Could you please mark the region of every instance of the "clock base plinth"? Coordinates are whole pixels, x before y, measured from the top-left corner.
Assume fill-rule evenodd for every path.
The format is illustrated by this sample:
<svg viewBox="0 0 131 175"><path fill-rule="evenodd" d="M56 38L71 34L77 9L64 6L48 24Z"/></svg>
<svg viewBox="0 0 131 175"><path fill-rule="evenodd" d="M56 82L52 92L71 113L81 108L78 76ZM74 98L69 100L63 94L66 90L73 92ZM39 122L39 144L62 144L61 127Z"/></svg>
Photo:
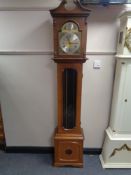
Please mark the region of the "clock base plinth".
<svg viewBox="0 0 131 175"><path fill-rule="evenodd" d="M122 134L112 131L112 130L109 126L106 130L106 136L103 147L102 154L100 156L100 160L103 168L131 168L131 134Z"/></svg>
<svg viewBox="0 0 131 175"><path fill-rule="evenodd" d="M83 134L83 130L80 131L82 132L78 134L74 134L68 133L66 134L58 133L56 129L54 139L55 147L55 151L54 166L70 166L79 167L83 167L83 142L84 138Z"/></svg>
<svg viewBox="0 0 131 175"><path fill-rule="evenodd" d="M53 165L56 167L72 167L83 168L83 163L67 163L57 162L59 163L55 162L54 163Z"/></svg>

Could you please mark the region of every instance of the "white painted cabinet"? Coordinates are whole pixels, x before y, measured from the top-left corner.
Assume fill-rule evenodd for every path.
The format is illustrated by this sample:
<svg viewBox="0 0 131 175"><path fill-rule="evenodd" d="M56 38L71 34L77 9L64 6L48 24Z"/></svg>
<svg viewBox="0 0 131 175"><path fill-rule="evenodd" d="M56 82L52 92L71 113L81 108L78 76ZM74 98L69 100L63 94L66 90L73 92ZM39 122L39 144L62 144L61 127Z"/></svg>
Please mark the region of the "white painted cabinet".
<svg viewBox="0 0 131 175"><path fill-rule="evenodd" d="M105 137L102 153L100 156L100 158L103 168L131 168L131 12L125 12L120 18L120 22L121 20L119 35L117 47L117 53L116 57L117 61L116 66L116 71L115 76L113 93L111 111L109 126L106 130L106 139Z"/></svg>

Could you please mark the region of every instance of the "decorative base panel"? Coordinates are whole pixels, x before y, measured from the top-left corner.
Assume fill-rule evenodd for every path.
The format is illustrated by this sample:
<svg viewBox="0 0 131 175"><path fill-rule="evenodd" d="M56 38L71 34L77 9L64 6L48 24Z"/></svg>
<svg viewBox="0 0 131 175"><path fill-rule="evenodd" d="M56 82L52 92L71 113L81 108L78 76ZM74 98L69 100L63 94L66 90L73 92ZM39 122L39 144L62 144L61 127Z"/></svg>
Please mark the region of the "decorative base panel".
<svg viewBox="0 0 131 175"><path fill-rule="evenodd" d="M106 136L105 141L103 146L102 155L101 153L100 158L103 168L131 168L131 135L127 134L118 134L112 131L111 128L108 128L106 131Z"/></svg>
<svg viewBox="0 0 131 175"><path fill-rule="evenodd" d="M55 146L55 151L54 166L68 166L83 167L83 133L79 134L59 134L56 130L54 138Z"/></svg>
<svg viewBox="0 0 131 175"><path fill-rule="evenodd" d="M99 157L103 168L131 168L131 163L105 163L101 154L100 157Z"/></svg>

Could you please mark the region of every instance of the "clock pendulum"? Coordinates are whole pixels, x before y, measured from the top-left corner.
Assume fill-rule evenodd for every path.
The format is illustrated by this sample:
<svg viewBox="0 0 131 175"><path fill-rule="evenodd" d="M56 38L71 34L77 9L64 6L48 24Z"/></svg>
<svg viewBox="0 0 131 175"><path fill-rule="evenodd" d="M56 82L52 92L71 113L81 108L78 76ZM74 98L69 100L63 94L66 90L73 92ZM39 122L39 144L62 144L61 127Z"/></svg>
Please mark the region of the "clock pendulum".
<svg viewBox="0 0 131 175"><path fill-rule="evenodd" d="M54 60L57 64L57 83L58 105L58 125L55 131L54 136L55 151L54 162L54 166L67 166L65 165L81 167L83 166L83 142L84 138L83 131L81 127L80 117L81 109L81 99L82 83L82 79L83 73L82 75L83 64L86 60L86 49L87 27L87 18L91 11L83 7L78 0L73 1L69 0L63 0L60 5L56 9L50 10L50 12L53 18L54 43Z"/></svg>

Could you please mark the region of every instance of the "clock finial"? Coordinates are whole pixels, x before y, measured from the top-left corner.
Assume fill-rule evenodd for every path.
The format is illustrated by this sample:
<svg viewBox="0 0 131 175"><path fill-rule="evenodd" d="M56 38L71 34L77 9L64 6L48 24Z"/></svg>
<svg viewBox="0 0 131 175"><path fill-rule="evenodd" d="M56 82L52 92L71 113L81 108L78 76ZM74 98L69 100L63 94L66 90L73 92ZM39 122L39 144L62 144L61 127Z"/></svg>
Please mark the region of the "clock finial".
<svg viewBox="0 0 131 175"><path fill-rule="evenodd" d="M66 10L71 10L75 9L76 6L75 1L77 0L65 0L66 2L65 6Z"/></svg>

